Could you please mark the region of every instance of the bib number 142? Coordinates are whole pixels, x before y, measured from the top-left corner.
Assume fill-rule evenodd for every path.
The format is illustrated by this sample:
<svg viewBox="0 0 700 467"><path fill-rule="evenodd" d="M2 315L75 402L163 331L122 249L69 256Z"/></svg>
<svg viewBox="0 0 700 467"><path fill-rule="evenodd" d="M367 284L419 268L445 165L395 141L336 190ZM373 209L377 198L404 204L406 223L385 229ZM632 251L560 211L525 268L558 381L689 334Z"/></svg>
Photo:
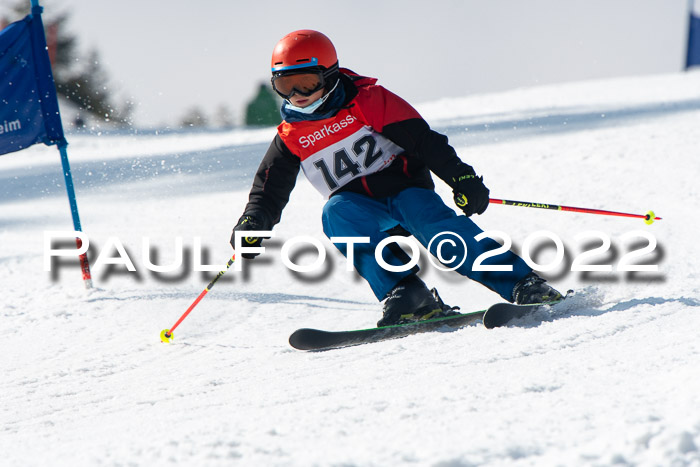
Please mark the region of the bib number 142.
<svg viewBox="0 0 700 467"><path fill-rule="evenodd" d="M338 188L342 180L349 176L352 178L361 174L363 170L368 168L382 157L383 151L377 145L376 139L370 135L366 135L361 138L352 144L352 151L355 155L355 159L359 159L364 156L361 161L355 161L348 153L345 148L335 151L332 156L326 158L331 159L332 171L325 159L320 159L313 164L321 173L328 187L332 191Z"/></svg>

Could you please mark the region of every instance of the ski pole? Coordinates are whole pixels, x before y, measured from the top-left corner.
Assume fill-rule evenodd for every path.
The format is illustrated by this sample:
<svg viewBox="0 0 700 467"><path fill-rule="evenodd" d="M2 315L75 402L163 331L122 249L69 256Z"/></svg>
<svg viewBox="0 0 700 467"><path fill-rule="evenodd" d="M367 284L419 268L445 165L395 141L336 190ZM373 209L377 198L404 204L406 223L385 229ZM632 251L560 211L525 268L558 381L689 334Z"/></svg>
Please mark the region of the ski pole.
<svg viewBox="0 0 700 467"><path fill-rule="evenodd" d="M527 207L553 210L568 211L593 214L614 216L638 218L644 219L646 224L650 225L656 220L660 220L663 218L656 217L653 211L649 211L645 214L634 214L587 208L583 208L550 204L544 203L527 202L519 201L506 200L491 198L488 201L493 204L500 204L512 206Z"/></svg>
<svg viewBox="0 0 700 467"><path fill-rule="evenodd" d="M211 289L221 276L223 276L233 263L235 260L235 253L228 262L226 268L218 273L216 276L200 294L184 313L171 328L162 330L160 336L162 342L168 343L172 341L173 337L173 332L180 324Z"/></svg>

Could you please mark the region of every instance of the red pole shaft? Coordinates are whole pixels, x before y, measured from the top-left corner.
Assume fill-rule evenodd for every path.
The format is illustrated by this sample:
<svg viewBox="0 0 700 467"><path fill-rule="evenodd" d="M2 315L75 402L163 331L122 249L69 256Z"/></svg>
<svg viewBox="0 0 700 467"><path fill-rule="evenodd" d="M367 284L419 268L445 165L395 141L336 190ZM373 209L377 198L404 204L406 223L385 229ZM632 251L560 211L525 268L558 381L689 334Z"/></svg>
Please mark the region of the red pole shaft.
<svg viewBox="0 0 700 467"><path fill-rule="evenodd" d="M235 260L235 253L228 262L226 268L218 273L217 275L199 295L195 300L184 313L171 328L167 330L166 337L172 336L172 333L205 296L218 280L228 270Z"/></svg>
<svg viewBox="0 0 700 467"><path fill-rule="evenodd" d="M639 218L650 220L650 215L624 213L620 212L586 208L540 203L507 200L490 198L490 203L524 207L538 208L541 209L556 210L603 215L626 217ZM661 217L654 217L653 220L661 220Z"/></svg>
<svg viewBox="0 0 700 467"><path fill-rule="evenodd" d="M169 330L169 334L173 334L172 333L188 315L196 306L208 292L210 288L205 288L185 312Z"/></svg>
<svg viewBox="0 0 700 467"><path fill-rule="evenodd" d="M619 212L603 210L594 209L586 208L581 208L565 206L561 206L561 211L567 211L585 213L614 216L624 217L641 218L646 218L646 215ZM660 219L659 217L655 219Z"/></svg>

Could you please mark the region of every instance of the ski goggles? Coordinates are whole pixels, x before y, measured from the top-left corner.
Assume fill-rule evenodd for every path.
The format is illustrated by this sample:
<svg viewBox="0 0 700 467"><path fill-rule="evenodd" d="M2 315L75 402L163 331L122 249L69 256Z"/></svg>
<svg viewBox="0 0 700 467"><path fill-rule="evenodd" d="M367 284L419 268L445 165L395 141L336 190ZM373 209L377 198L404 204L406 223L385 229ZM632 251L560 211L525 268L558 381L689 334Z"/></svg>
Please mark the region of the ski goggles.
<svg viewBox="0 0 700 467"><path fill-rule="evenodd" d="M283 99L288 99L297 94L306 97L310 96L324 87L325 80L322 72L317 73L302 73L273 76L271 80L273 88Z"/></svg>

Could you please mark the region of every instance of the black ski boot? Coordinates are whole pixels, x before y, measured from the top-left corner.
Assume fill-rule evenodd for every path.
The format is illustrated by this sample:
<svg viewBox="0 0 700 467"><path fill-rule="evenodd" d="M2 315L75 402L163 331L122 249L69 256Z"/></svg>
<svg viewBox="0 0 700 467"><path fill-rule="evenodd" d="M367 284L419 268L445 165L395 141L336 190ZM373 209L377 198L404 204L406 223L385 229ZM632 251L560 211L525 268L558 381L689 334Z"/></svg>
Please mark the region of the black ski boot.
<svg viewBox="0 0 700 467"><path fill-rule="evenodd" d="M513 290L512 299L517 304L536 304L556 301L563 299L562 294L553 288L546 284L546 280L535 273L531 272L516 284Z"/></svg>
<svg viewBox="0 0 700 467"><path fill-rule="evenodd" d="M401 280L390 292L384 304L383 315L382 319L378 321L377 327L401 324L456 314L456 307L450 307L442 302L435 289L429 290L421 279L413 274Z"/></svg>

